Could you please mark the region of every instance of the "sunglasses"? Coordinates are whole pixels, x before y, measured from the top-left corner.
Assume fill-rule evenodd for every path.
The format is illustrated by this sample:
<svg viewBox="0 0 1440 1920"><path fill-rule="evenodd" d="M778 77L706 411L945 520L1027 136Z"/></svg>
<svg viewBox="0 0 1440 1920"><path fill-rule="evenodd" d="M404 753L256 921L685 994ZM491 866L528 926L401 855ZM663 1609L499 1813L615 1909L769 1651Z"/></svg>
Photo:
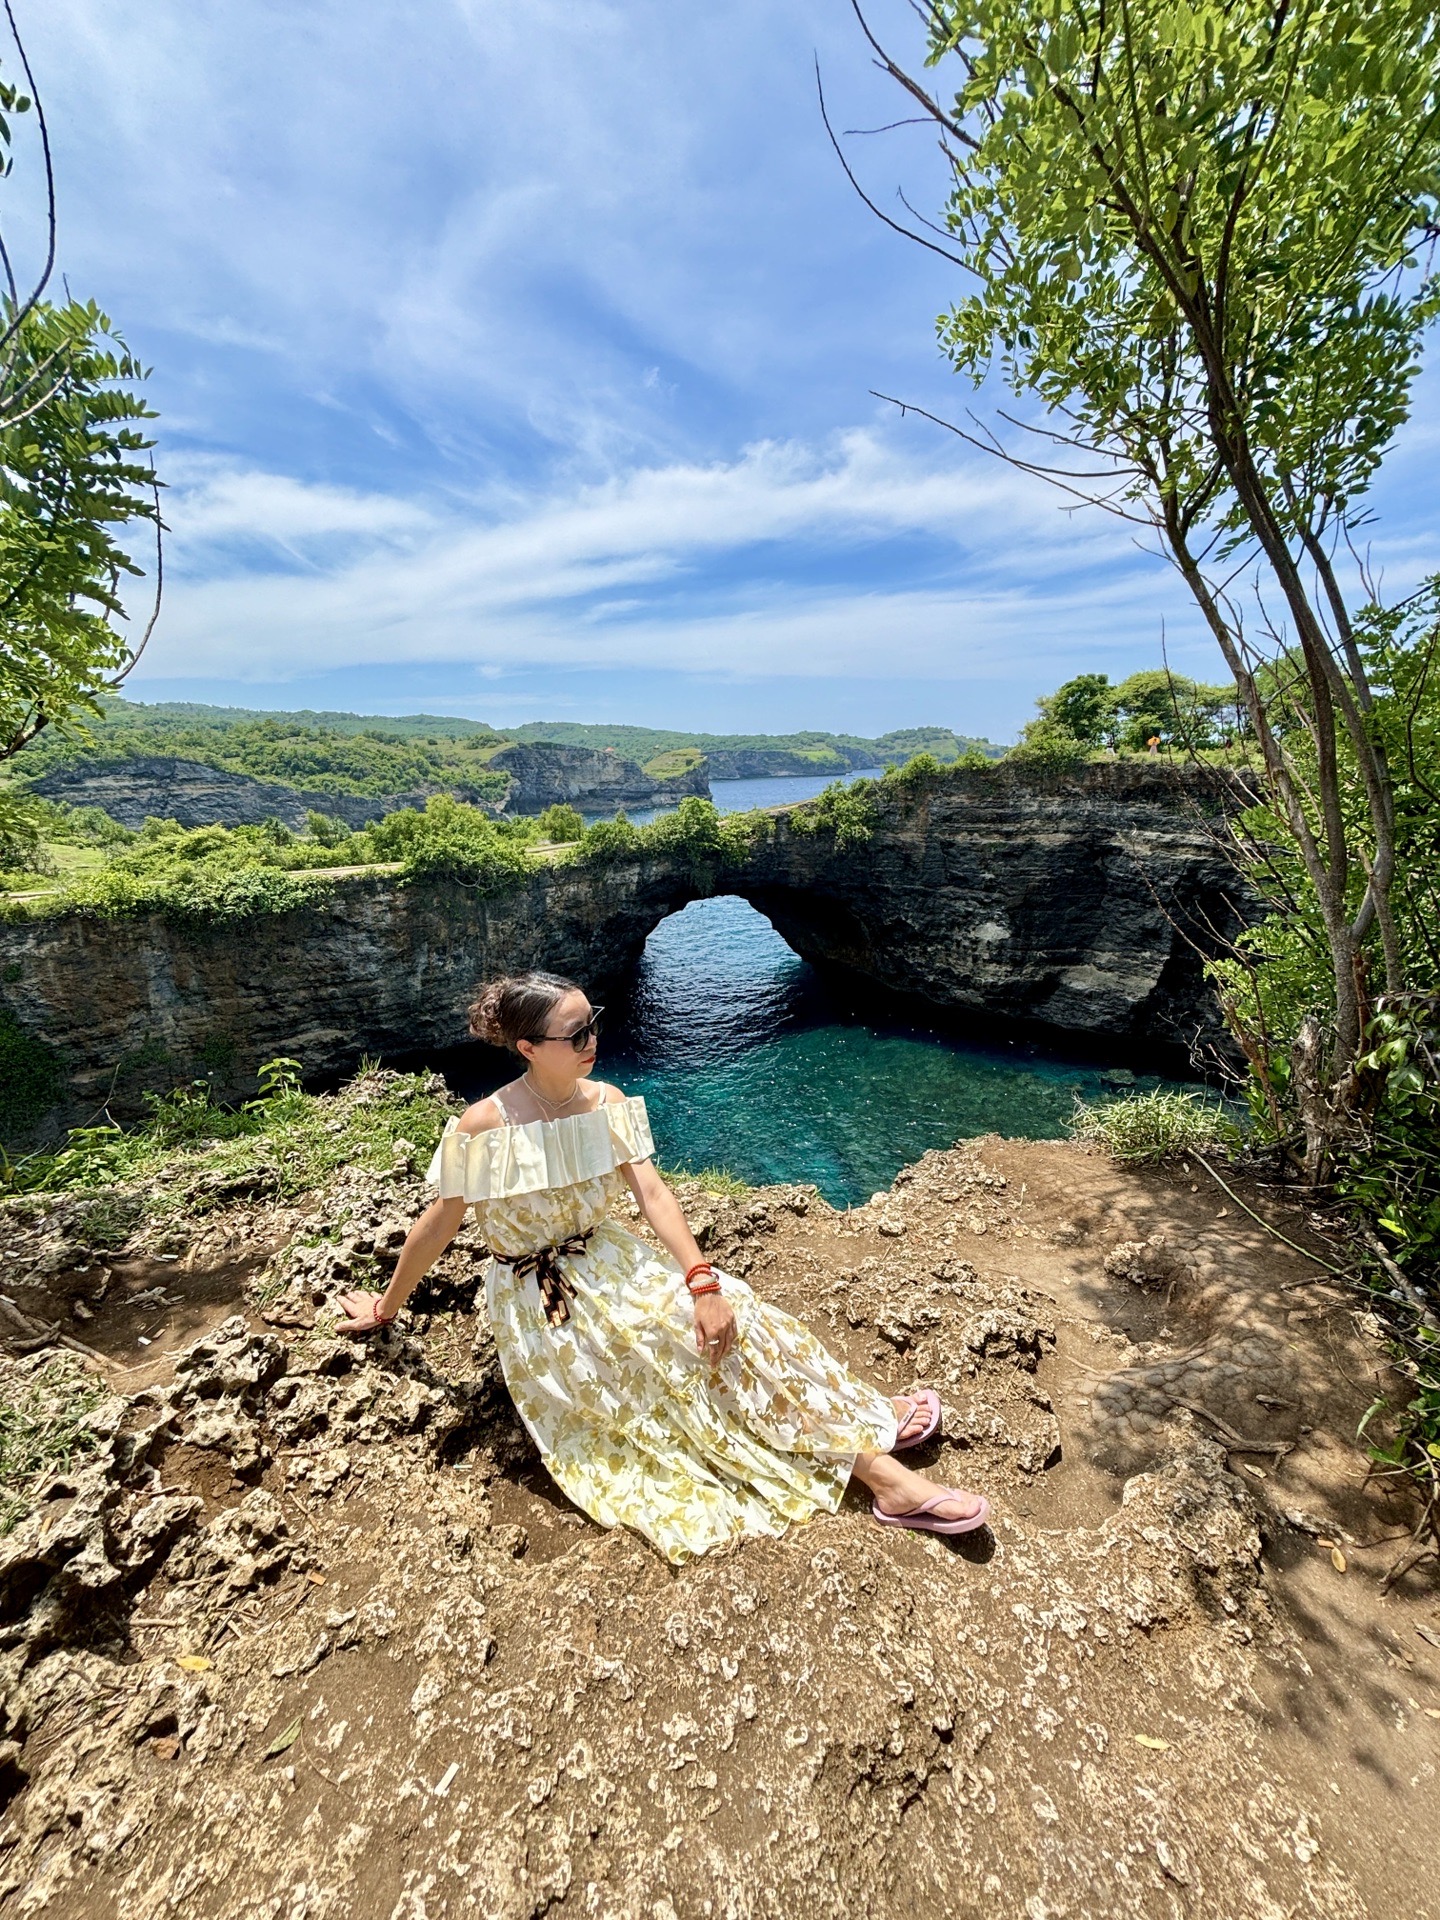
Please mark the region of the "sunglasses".
<svg viewBox="0 0 1440 1920"><path fill-rule="evenodd" d="M549 1042L568 1042L578 1054L584 1052L591 1039L598 1037L604 1007L595 1007L586 1023L571 1033L559 1035L540 1034L533 1037L532 1044Z"/></svg>

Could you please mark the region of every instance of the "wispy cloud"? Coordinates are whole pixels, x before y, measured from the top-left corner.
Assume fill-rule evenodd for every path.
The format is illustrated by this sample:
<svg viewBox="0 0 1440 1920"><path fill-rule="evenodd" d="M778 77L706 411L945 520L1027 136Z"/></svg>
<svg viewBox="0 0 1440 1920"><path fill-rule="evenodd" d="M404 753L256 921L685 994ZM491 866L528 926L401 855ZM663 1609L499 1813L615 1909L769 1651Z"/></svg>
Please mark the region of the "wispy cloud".
<svg viewBox="0 0 1440 1920"><path fill-rule="evenodd" d="M755 445L733 461L651 467L539 497L433 502L427 507L254 472L203 472L173 503L179 580L148 670L282 679L286 672L385 661L541 662L737 671L760 676L865 672L883 658L886 672L948 677L983 670L985 649L1043 627L1069 642L1079 597L1104 606L1110 625L1157 594L1156 568L1136 564L1122 533L1098 516L1077 534L1042 487L998 465L937 470L903 458L875 432L849 431L822 451L792 443ZM775 568L804 551L810 564L803 587Z"/></svg>
<svg viewBox="0 0 1440 1920"><path fill-rule="evenodd" d="M343 673L390 674L386 699L404 706L428 662L508 676L543 667L560 708L564 674L613 670L635 717L684 718L658 686L718 673L801 690L814 724L865 726L867 695L834 688L884 677L892 703L913 683L913 720L932 718L935 686L1007 682L1002 732L1066 673L1158 661L1162 638L1191 672L1217 670L1177 581L1102 515L1063 516L1054 495L869 398L877 387L945 413L988 404L955 381L935 351L932 318L959 290L951 269L886 232L856 202L830 154L814 105L812 55L818 47L839 125L895 119L890 83L872 73L848 10L825 0L738 0L707 10L656 0L532 1L446 0L401 12L379 0L254 0L239 9L163 0L117 11L110 0L26 0L25 25L57 139L65 271L107 305L155 371L173 584L137 689L203 678L212 693L330 673L344 705ZM1377 502L1386 515L1376 556L1402 585L1435 563L1437 512L1424 480L1440 412L1431 380ZM919 130L857 148L868 184L885 199L902 178L922 207L939 207L944 173ZM904 0L877 0L876 21L900 39L915 28ZM6 195L22 191L25 152Z"/></svg>

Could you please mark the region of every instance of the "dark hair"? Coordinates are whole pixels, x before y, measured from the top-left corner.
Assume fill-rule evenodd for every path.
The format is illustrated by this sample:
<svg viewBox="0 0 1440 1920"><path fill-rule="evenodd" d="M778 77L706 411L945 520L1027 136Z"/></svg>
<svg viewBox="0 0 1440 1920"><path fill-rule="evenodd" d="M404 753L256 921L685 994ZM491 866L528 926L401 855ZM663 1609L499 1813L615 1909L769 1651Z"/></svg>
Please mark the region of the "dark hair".
<svg viewBox="0 0 1440 1920"><path fill-rule="evenodd" d="M541 1038L553 1008L568 993L582 991L573 980L546 971L529 971L519 975L502 977L483 986L467 1010L471 1034L491 1045L516 1051L518 1041Z"/></svg>

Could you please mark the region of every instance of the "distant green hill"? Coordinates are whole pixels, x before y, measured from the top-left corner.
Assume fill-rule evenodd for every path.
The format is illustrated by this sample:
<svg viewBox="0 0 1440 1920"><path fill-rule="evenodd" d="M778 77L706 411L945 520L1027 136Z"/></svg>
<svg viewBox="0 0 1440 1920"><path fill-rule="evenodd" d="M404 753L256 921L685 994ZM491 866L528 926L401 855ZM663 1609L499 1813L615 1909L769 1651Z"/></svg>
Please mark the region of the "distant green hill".
<svg viewBox="0 0 1440 1920"><path fill-rule="evenodd" d="M431 715L375 716L315 711L275 712L183 702L143 703L110 697L88 743L47 731L12 764L15 775L30 778L78 760L158 755L178 757L311 791L379 796L475 784L490 758L512 740L614 750L660 776L676 773L703 751L713 779L773 774L835 774L907 760L922 751L949 762L971 747L995 756L1003 749L938 728L905 729L871 739L845 734L803 732L787 735L722 735L639 727L533 722L504 733L480 721Z"/></svg>

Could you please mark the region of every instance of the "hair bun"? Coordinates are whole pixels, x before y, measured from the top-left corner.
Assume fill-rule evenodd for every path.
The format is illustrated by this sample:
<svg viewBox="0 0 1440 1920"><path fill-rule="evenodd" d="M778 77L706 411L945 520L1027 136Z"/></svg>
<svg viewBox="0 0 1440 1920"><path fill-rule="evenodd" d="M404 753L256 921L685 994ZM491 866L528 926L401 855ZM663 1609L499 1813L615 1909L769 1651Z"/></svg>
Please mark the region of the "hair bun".
<svg viewBox="0 0 1440 1920"><path fill-rule="evenodd" d="M581 991L571 979L535 969L517 976L504 976L483 985L468 1009L469 1031L477 1038L490 1045L515 1051L519 1041L529 1040L545 1031L545 1024L554 1006L569 993Z"/></svg>
<svg viewBox="0 0 1440 1920"><path fill-rule="evenodd" d="M477 1038L492 1046L503 1047L506 1043L499 1015L502 999L510 983L508 979L503 978L486 984L468 1010L470 1031Z"/></svg>

